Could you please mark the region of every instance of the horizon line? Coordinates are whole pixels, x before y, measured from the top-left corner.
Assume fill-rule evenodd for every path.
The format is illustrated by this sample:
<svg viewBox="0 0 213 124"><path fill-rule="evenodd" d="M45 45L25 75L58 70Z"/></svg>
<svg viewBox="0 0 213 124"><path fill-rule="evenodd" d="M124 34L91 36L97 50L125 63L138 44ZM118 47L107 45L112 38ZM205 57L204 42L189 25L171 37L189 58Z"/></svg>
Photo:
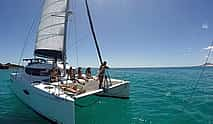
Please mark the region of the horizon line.
<svg viewBox="0 0 213 124"><path fill-rule="evenodd" d="M126 66L125 65L123 66L115 66L117 65L113 66L109 65L110 68L176 68L180 67L178 68L183 67L195 67L203 65L204 64L197 64L195 65L161 65L155 66L157 65L149 66L144 65L138 66L139 65L133 66L135 65L131 66L130 65ZM79 65L81 66L73 66L76 67L85 67L98 68L98 66L90 65L92 66ZM18 65L20 64L7 62L6 63L2 63L0 62L2 64L9 64L7 63ZM23 66L21 63L20 66Z"/></svg>

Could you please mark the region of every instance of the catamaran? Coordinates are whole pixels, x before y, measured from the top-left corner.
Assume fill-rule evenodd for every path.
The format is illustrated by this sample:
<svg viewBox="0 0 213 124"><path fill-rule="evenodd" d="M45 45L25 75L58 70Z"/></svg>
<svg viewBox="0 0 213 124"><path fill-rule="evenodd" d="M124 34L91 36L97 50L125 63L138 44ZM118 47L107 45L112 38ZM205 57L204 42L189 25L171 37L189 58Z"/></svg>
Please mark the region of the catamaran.
<svg viewBox="0 0 213 124"><path fill-rule="evenodd" d="M11 85L12 89L18 98L24 103L36 112L51 121L60 124L75 124L75 103L80 99L93 95L98 95L98 97L107 96L107 97L124 98L129 98L129 82L124 80L111 79L107 72L105 73L103 85L100 89L98 77L86 80L76 78L75 80L68 78L67 67L66 42L68 42L67 37L68 20L72 13L70 10L70 0L45 0L43 5L43 9L41 17L37 34L36 42L33 59L23 59L28 62L24 69L19 69L17 72L11 73ZM89 23L91 30L95 43L97 49L97 53L101 64L103 64L100 49L99 51L98 43L96 38L91 16L87 0L85 2L88 18ZM57 68L60 72L57 80L53 81L51 79L51 73L50 73L53 68Z"/></svg>

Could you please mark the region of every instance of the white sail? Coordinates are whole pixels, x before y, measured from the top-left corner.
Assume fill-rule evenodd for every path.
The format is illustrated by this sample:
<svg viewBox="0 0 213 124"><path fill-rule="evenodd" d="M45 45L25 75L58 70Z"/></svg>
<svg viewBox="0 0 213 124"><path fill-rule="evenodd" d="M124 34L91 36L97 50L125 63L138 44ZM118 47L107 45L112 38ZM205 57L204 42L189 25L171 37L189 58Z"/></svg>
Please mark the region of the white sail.
<svg viewBox="0 0 213 124"><path fill-rule="evenodd" d="M68 0L45 0L43 7L43 10L41 18L38 32L37 37L36 45L35 50L35 55L44 57L61 59L63 58L63 54L65 49L64 39L65 33L64 35L65 27L66 12L67 8Z"/></svg>

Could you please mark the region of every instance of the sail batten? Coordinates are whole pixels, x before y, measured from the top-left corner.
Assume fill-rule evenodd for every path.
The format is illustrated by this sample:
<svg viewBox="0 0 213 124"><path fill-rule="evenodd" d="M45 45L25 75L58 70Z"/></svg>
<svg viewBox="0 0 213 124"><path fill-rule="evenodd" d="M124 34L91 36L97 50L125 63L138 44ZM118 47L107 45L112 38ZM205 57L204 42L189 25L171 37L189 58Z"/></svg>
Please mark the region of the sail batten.
<svg viewBox="0 0 213 124"><path fill-rule="evenodd" d="M65 45L65 36L64 32L66 28L65 29L66 23L66 12L67 8L68 0L45 0L41 17L38 31L37 35L37 39L35 48L35 52L34 52L36 56L44 57L49 58L60 59L62 60L64 55Z"/></svg>
<svg viewBox="0 0 213 124"><path fill-rule="evenodd" d="M64 23L57 23L59 24L49 25L38 30L40 31L37 32L40 32L44 30L49 28L58 26L66 24Z"/></svg>

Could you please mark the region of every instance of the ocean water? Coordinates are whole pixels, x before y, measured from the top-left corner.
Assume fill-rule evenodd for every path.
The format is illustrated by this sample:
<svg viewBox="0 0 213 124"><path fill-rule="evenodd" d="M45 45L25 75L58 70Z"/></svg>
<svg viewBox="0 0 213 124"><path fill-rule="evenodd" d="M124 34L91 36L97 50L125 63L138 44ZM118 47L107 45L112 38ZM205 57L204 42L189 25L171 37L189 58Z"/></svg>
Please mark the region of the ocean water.
<svg viewBox="0 0 213 124"><path fill-rule="evenodd" d="M202 69L198 67L187 68L146 68L124 69L112 69L111 74L113 78L124 79L130 81L130 99L123 99L107 98L92 96L79 101L76 106L76 124L213 124L213 68L207 68L199 83L197 85L197 80ZM16 97L11 91L9 77L10 71L0 70L0 124L49 124L49 122L40 117L21 102ZM197 86L197 88L193 88Z"/></svg>

